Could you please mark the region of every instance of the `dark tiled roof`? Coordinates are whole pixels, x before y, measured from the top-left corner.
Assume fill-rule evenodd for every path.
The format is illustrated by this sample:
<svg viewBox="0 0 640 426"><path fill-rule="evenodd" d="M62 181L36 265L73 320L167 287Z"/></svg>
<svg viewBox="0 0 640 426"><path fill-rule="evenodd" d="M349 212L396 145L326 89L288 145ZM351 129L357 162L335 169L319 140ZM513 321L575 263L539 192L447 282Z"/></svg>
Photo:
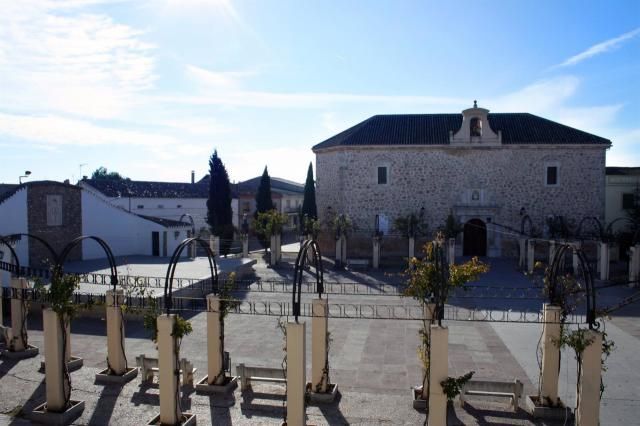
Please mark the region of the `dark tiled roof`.
<svg viewBox="0 0 640 426"><path fill-rule="evenodd" d="M82 180L108 197L160 198L208 198L208 184L197 183L193 184L189 183L163 182L140 181L126 180L92 179Z"/></svg>
<svg viewBox="0 0 640 426"><path fill-rule="evenodd" d="M462 114L428 114L410 115L376 115L314 146L312 150L341 146L374 145L449 145L449 131L457 132L462 124ZM502 131L502 144L598 144L609 145L611 141L528 113L489 113L488 117L489 125L494 132Z"/></svg>
<svg viewBox="0 0 640 426"><path fill-rule="evenodd" d="M80 188L67 182L61 182L45 180L40 181L35 181L22 183L21 185L13 184L0 184L0 204L6 200L11 197L20 190L27 187L38 186L61 186L74 189L80 190Z"/></svg>
<svg viewBox="0 0 640 426"><path fill-rule="evenodd" d="M155 217L137 214L135 215L142 218L153 222L169 228L172 227L191 227L190 223L178 221L170 219Z"/></svg>
<svg viewBox="0 0 640 426"><path fill-rule="evenodd" d="M271 187L272 191L284 191L303 194L304 192L304 185L284 179L275 177L271 177ZM256 193L262 176L259 176L248 180L231 185L233 193L238 194ZM198 183L206 183L208 186L209 179L209 175L205 175Z"/></svg>
<svg viewBox="0 0 640 426"><path fill-rule="evenodd" d="M14 195L21 187L20 185L16 184L0 184L0 203L4 202L7 199Z"/></svg>
<svg viewBox="0 0 640 426"><path fill-rule="evenodd" d="M640 167L606 167L606 175L640 175Z"/></svg>

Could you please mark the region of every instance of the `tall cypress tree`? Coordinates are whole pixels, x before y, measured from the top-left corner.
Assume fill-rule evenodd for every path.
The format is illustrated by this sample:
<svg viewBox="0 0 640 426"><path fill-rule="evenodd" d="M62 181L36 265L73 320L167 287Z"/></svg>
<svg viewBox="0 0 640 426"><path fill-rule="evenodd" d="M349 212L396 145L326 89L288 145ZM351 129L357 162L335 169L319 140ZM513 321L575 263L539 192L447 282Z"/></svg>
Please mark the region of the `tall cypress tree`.
<svg viewBox="0 0 640 426"><path fill-rule="evenodd" d="M304 188L304 196L301 213L303 220L305 216L311 219L317 220L317 211L315 191L315 186L313 176L313 172L312 163L310 162L308 169L307 177Z"/></svg>
<svg viewBox="0 0 640 426"><path fill-rule="evenodd" d="M275 207L271 197L271 190L270 177L267 170L267 167L265 166L256 194L256 211L253 217L257 218L258 213L263 213L274 209ZM270 244L265 235L257 233L257 237L260 243L266 250Z"/></svg>
<svg viewBox="0 0 640 426"><path fill-rule="evenodd" d="M225 167L215 150L209 161L209 197L207 201L207 221L213 234L220 237L220 250L222 255L226 256L229 252L230 247L233 239L234 231L232 219L231 196L231 191L229 178Z"/></svg>

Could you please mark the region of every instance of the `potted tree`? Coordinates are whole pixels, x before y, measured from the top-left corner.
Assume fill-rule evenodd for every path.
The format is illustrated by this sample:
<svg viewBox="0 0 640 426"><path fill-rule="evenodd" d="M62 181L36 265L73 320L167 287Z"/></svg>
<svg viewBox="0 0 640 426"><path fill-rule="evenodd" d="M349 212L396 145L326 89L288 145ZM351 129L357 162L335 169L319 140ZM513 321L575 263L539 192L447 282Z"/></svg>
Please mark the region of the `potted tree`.
<svg viewBox="0 0 640 426"><path fill-rule="evenodd" d="M414 408L426 408L429 396L431 357L431 326L436 324L441 325L444 314L444 307L452 290L462 287L467 283L475 280L482 274L488 271L489 267L475 257L467 262L460 264L446 264L444 253L444 237L443 233L438 233L436 240L425 244L423 248L423 259L414 258L410 259L409 267L406 272L408 280L404 295L413 298L419 302L424 313L422 326L419 332L421 344L418 350L418 356L423 366L423 376L422 385L413 389Z"/></svg>
<svg viewBox="0 0 640 426"><path fill-rule="evenodd" d="M418 214L414 213L411 213L405 216L397 217L394 221L394 228L401 233L404 237L408 239L409 243L408 258L410 259L414 257L415 253L414 251L416 238L426 236L428 232L428 225L425 220L424 215L424 208L422 208Z"/></svg>

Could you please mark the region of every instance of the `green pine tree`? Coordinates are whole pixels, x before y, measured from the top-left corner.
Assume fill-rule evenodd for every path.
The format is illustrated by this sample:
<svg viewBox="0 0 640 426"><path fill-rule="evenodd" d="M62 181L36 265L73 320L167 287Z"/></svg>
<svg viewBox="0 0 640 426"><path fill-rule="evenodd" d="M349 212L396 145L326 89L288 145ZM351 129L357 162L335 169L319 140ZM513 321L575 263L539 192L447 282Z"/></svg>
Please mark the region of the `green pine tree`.
<svg viewBox="0 0 640 426"><path fill-rule="evenodd" d="M232 220L231 195L230 181L225 167L215 150L209 161L209 174L210 178L209 183L209 197L207 201L207 223L209 224L212 234L220 237L220 251L223 256L228 255L234 234L234 229Z"/></svg>
<svg viewBox="0 0 640 426"><path fill-rule="evenodd" d="M259 213L264 213L276 208L272 200L271 193L271 187L270 178L266 165L257 190L256 199L256 211L253 218L257 218ZM257 232L257 236L260 243L266 250L269 246L270 242L264 234Z"/></svg>
<svg viewBox="0 0 640 426"><path fill-rule="evenodd" d="M315 185L313 177L313 172L312 163L310 163L304 188L304 197L301 212L300 222L303 227L310 220L317 220L317 209L315 191ZM308 229L303 229L304 234L308 234L312 231Z"/></svg>

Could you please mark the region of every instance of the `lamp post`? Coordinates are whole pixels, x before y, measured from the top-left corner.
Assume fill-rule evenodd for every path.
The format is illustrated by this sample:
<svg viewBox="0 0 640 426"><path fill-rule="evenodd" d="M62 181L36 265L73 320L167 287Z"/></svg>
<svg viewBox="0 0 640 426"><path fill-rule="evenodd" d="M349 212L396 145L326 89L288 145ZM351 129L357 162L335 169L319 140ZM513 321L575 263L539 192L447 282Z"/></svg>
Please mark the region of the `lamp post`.
<svg viewBox="0 0 640 426"><path fill-rule="evenodd" d="M27 178L31 175L31 171L28 171L28 170L24 172L26 174L19 176L19 184L22 184L22 178Z"/></svg>

